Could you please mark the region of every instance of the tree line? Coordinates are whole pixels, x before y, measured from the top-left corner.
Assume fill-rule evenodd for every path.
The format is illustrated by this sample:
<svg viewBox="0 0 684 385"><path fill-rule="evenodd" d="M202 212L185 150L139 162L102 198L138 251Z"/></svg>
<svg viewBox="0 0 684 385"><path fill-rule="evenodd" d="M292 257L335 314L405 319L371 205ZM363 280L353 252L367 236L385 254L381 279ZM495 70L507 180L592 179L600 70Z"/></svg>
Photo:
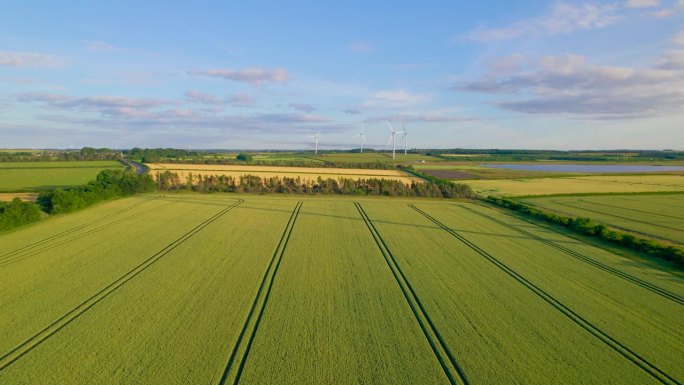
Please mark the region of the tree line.
<svg viewBox="0 0 684 385"><path fill-rule="evenodd" d="M155 184L149 174L137 174L130 170L102 170L94 180L82 185L64 189L60 188L39 194L37 202L44 212L51 214L57 214L70 212L84 208L101 201L118 197L132 195L138 193L155 191Z"/></svg>
<svg viewBox="0 0 684 385"><path fill-rule="evenodd" d="M38 162L61 161L83 161L106 160L122 160L122 153L106 148L99 148L85 147L80 150L46 150L37 152L21 151L14 151L0 152L0 162Z"/></svg>
<svg viewBox="0 0 684 385"><path fill-rule="evenodd" d="M590 218L578 217L569 217L560 215L535 208L514 200L490 196L485 199L492 204L519 212L531 217L543 220L547 222L560 225L582 234L596 237L600 239L651 255L672 262L680 267L684 267L684 249L671 245L667 245L653 240L635 236L625 232L613 230L602 224L594 223Z"/></svg>
<svg viewBox="0 0 684 385"><path fill-rule="evenodd" d="M188 190L204 192L220 192L294 194L331 194L354 195L372 195L402 197L466 198L474 197L468 185L453 183L413 182L409 184L397 180L376 178L362 179L340 178L336 179L319 177L315 180L289 177L275 177L263 178L253 175L243 175L238 178L222 175L198 175L189 174L183 181L176 172L167 171L156 173L157 188L162 191L177 190Z"/></svg>

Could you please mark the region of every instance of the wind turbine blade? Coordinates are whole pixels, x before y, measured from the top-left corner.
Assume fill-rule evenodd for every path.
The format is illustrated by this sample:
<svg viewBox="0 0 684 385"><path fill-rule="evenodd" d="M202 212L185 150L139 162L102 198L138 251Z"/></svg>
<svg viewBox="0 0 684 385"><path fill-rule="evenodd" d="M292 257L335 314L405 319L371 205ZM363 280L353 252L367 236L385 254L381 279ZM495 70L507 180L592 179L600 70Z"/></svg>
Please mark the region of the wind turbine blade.
<svg viewBox="0 0 684 385"><path fill-rule="evenodd" d="M393 127L389 121L386 121L392 133L393 131L393 133L396 132Z"/></svg>

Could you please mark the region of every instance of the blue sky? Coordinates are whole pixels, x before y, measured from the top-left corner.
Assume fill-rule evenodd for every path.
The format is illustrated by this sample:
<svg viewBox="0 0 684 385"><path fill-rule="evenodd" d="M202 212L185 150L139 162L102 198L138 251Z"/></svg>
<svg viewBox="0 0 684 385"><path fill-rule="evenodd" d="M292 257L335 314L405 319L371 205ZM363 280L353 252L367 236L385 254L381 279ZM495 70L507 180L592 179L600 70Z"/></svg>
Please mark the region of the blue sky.
<svg viewBox="0 0 684 385"><path fill-rule="evenodd" d="M408 131L409 148L518 148L555 149L684 148L684 0L630 0L574 2L514 1L339 2L335 1L166 2L152 5L137 1L93 2L22 1L0 7L0 148L159 147L202 148L311 149L311 136L321 129L321 148L358 148L356 133L364 126L369 147L384 148L390 135L386 120Z"/></svg>

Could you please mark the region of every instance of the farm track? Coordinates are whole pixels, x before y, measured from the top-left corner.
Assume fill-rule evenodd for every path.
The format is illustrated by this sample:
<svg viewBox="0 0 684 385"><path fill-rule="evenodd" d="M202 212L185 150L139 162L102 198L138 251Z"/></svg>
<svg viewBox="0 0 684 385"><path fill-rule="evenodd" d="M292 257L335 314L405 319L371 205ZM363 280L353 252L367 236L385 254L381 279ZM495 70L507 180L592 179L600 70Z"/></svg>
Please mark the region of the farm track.
<svg viewBox="0 0 684 385"><path fill-rule="evenodd" d="M240 200L213 215L181 236L147 259L75 307L31 337L22 342L11 350L0 357L0 372L6 368L63 328L75 320L91 308L142 272L183 243L229 211L241 204L245 200Z"/></svg>
<svg viewBox="0 0 684 385"><path fill-rule="evenodd" d="M550 202L552 202L559 205L573 208L587 211L603 215L606 215L610 217L618 218L634 222L636 222L648 225L662 228L675 231L682 232L682 229L653 223L639 220L632 218L622 216L608 213L579 206L576 206L569 204L557 201L558 200L554 200Z"/></svg>
<svg viewBox="0 0 684 385"><path fill-rule="evenodd" d="M157 208L152 208L134 214L119 218L95 228L68 238L63 239L47 245L39 245L37 249L34 249L26 254L18 253L0 260L0 268L11 264L18 261L38 254L42 252L61 245L67 244L71 242L88 236L98 232L101 230L111 226L125 221L132 218L157 210Z"/></svg>
<svg viewBox="0 0 684 385"><path fill-rule="evenodd" d="M260 323L264 313L275 279L278 270L295 224L302 206L302 201L298 201L294 208L262 279L260 285L242 329L235 343L221 377L219 381L220 385L231 383L238 384L240 379ZM249 333L249 337L245 342L245 336ZM258 308L258 315L255 315Z"/></svg>
<svg viewBox="0 0 684 385"><path fill-rule="evenodd" d="M383 239L360 203L354 202L355 205L378 247L400 288L419 325L432 349L451 385L458 384L469 385L468 379L433 322L419 298L403 272Z"/></svg>
<svg viewBox="0 0 684 385"><path fill-rule="evenodd" d="M89 226L93 224L111 217L122 213L158 198L154 198L135 203L131 205L93 220L53 235L51 236L6 253L0 256L0 261L6 258L34 247L37 247L56 238L60 237Z"/></svg>
<svg viewBox="0 0 684 385"><path fill-rule="evenodd" d="M543 243L575 258L630 282L650 291L665 298L673 301L684 306L684 297L678 295L667 290L642 280L629 274L604 264L589 257L544 238L488 215L469 208L462 205L456 205L458 206L498 224L522 234L528 237Z"/></svg>
<svg viewBox="0 0 684 385"><path fill-rule="evenodd" d="M615 339L610 336L566 306L542 289L538 287L507 266L503 263L462 236L427 213L411 204L408 205L410 207L450 234L503 271L560 312L578 325L597 338L621 355L636 365L662 384L682 384L680 382L663 371Z"/></svg>

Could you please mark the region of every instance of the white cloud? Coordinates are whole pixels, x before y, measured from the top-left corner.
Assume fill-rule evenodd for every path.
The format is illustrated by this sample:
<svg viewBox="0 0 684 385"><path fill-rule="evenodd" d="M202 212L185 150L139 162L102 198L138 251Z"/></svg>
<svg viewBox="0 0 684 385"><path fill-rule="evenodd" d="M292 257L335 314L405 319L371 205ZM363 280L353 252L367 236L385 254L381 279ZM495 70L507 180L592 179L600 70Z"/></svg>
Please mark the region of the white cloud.
<svg viewBox="0 0 684 385"><path fill-rule="evenodd" d="M418 104L427 100L428 98L424 95L411 93L405 90L401 89L397 90L378 91L363 103L363 107L376 108L399 108Z"/></svg>
<svg viewBox="0 0 684 385"><path fill-rule="evenodd" d="M235 107L240 107L244 108L256 106L256 100L252 96L245 94L235 94L229 98L229 103Z"/></svg>
<svg viewBox="0 0 684 385"><path fill-rule="evenodd" d="M664 9L650 13L651 16L657 18L663 18L668 17L674 15L675 11L672 9Z"/></svg>
<svg viewBox="0 0 684 385"><path fill-rule="evenodd" d="M516 22L508 26L496 28L479 27L472 31L466 36L466 40L482 42L490 42L511 39L526 36L551 35L565 34L581 30L587 30L603 28L615 22L618 18L616 14L617 7L613 4L606 4L602 5L588 4L557 3L547 14L534 18Z"/></svg>
<svg viewBox="0 0 684 385"><path fill-rule="evenodd" d="M660 4L660 0L627 0L625 4L628 8L644 8L657 6Z"/></svg>
<svg viewBox="0 0 684 385"><path fill-rule="evenodd" d="M228 69L191 70L187 71L187 74L191 75L216 77L239 82L254 84L271 83L285 83L289 81L289 75L287 70L283 68L266 69L260 68L245 68L240 70Z"/></svg>
<svg viewBox="0 0 684 385"><path fill-rule="evenodd" d="M480 119L466 116L445 114L434 112L427 112L429 113L417 114L397 114L380 116L366 119L365 122L372 123L389 121L393 121L419 123L456 123L472 121L476 121Z"/></svg>
<svg viewBox="0 0 684 385"><path fill-rule="evenodd" d="M504 74L489 72L480 78L460 82L454 87L458 91L498 94L510 94L511 98L496 101L492 104L505 109L529 113L574 114L603 119L619 119L649 116L659 116L684 113L684 51L671 51L664 55L649 68L642 69L613 66L598 66L587 63L586 58L576 55L550 56L535 60L529 60L516 73Z"/></svg>
<svg viewBox="0 0 684 385"><path fill-rule="evenodd" d="M59 57L47 54L27 52L0 51L0 66L20 68L30 67L51 68L60 67L63 63L62 59Z"/></svg>
<svg viewBox="0 0 684 385"><path fill-rule="evenodd" d="M190 90L185 93L185 96L187 100L193 103L205 104L212 105L220 105L224 103L219 97L194 90Z"/></svg>

